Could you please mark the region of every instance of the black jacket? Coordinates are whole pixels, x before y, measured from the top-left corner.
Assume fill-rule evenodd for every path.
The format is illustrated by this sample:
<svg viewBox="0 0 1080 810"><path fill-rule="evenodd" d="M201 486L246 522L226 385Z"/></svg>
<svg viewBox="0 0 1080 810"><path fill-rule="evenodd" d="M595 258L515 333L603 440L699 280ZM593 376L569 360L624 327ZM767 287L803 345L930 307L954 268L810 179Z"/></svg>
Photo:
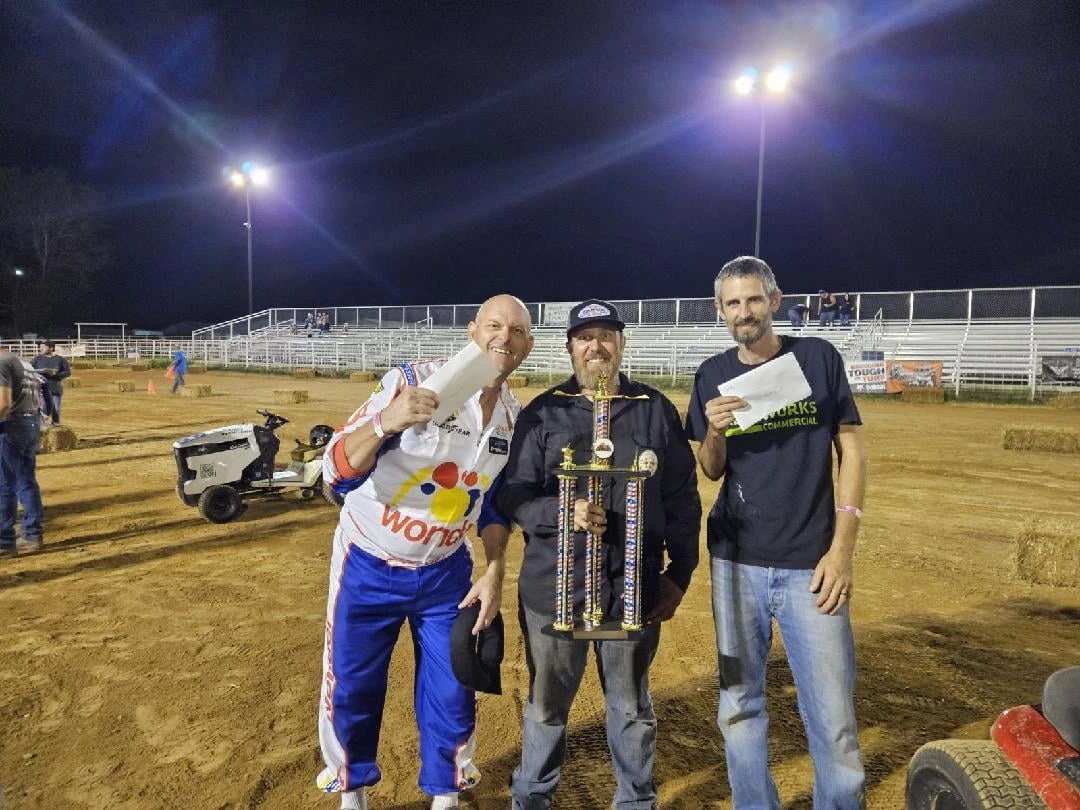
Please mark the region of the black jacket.
<svg viewBox="0 0 1080 810"><path fill-rule="evenodd" d="M42 353L34 357L32 364L36 370L51 369L57 373L50 375L41 375L45 378L50 394L63 394L63 380L71 376L71 369L67 359L61 355L55 354L50 355Z"/></svg>
<svg viewBox="0 0 1080 810"><path fill-rule="evenodd" d="M646 614L654 602L666 550L669 561L665 574L685 592L698 563L701 505L697 486L696 463L675 407L661 392L620 375L619 396L648 396L648 400L618 399L611 401L611 437L615 448L611 466L630 467L636 450L653 449L659 460L657 471L644 482L642 545L642 614ZM581 394L574 377L537 397L522 411L515 426L510 452L497 498L499 510L524 528L526 547L518 584L522 602L533 611L554 613L558 484L554 471L562 462L562 447L574 447L574 464L588 463L591 458L593 403ZM603 503L607 511L607 528L601 540L605 582L601 598L606 617L621 618L625 505L625 481L608 479L603 488ZM575 615L580 615L584 599L583 589L585 533L575 535ZM579 478L578 497L586 497L586 481Z"/></svg>

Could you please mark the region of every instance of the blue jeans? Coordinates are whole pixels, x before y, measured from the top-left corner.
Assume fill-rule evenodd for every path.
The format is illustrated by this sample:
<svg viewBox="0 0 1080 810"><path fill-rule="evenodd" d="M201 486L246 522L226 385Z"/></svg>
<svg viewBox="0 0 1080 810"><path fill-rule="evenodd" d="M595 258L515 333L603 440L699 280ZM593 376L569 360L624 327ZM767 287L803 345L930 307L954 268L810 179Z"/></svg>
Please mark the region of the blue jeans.
<svg viewBox="0 0 1080 810"><path fill-rule="evenodd" d="M42 537L43 510L40 491L36 478L36 458L40 433L39 415L35 414L10 415L0 426L0 532L0 549L10 549L15 547L15 528L18 504L22 504L24 513L22 536L24 540L36 540Z"/></svg>
<svg viewBox="0 0 1080 810"><path fill-rule="evenodd" d="M735 810L780 809L780 801L768 767L767 737L768 719L765 703L765 679L767 659L772 640L772 618L778 623L797 690L797 703L807 735L814 770L813 807L848 810L865 807L863 767L859 751L854 705L855 667L854 645L847 604L834 616L820 614L816 605L817 594L808 591L813 571L757 567L711 558L713 610L719 660L720 693L718 723L725 741L728 776Z"/></svg>
<svg viewBox="0 0 1080 810"><path fill-rule="evenodd" d="M184 374L179 372L174 372L175 376L174 381L171 392L175 394L180 386L185 385Z"/></svg>
<svg viewBox="0 0 1080 810"><path fill-rule="evenodd" d="M61 407L62 393L50 393L50 397L52 405L52 411L51 418L52 424L60 424Z"/></svg>
<svg viewBox="0 0 1080 810"><path fill-rule="evenodd" d="M542 634L541 629L552 621L552 616L535 612L521 605L519 611L530 678L529 700L525 705L521 760L511 778L512 807L516 810L547 810L558 783L566 753L566 729L569 712L584 673L590 642L594 646L600 682L605 695L607 738L617 785L614 806L623 810L650 810L656 807L657 791L653 777L656 737L656 720L649 691L648 670L658 648L660 629L658 624L648 625L639 639L595 641L565 639Z"/></svg>

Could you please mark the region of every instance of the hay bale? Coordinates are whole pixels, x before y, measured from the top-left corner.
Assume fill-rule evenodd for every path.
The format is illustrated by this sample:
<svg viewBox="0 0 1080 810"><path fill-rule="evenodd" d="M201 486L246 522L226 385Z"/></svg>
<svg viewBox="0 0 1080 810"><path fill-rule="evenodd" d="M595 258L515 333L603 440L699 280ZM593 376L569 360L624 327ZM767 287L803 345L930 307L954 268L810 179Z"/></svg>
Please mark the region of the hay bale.
<svg viewBox="0 0 1080 810"><path fill-rule="evenodd" d="M1080 431L1067 428L1056 428L1032 426L1009 426L1004 429L1002 444L1004 449L1024 450L1065 453L1080 453Z"/></svg>
<svg viewBox="0 0 1080 810"><path fill-rule="evenodd" d="M1080 587L1080 526L1063 522L1032 519L1022 527L1016 539L1013 562L1016 576L1023 581L1065 587Z"/></svg>
<svg viewBox="0 0 1080 810"><path fill-rule="evenodd" d="M350 380L354 382L370 382L375 381L376 376L373 372L367 371L358 371L350 374Z"/></svg>
<svg viewBox="0 0 1080 810"><path fill-rule="evenodd" d="M203 384L189 385L185 384L179 388L181 396L197 398L207 398L212 396L212 386L208 384Z"/></svg>
<svg viewBox="0 0 1080 810"><path fill-rule="evenodd" d="M1080 394L1059 394L1050 398L1047 402L1049 406L1057 408L1074 409L1080 409Z"/></svg>
<svg viewBox="0 0 1080 810"><path fill-rule="evenodd" d="M273 393L275 404L294 404L303 403L308 401L308 390L275 390Z"/></svg>
<svg viewBox="0 0 1080 810"><path fill-rule="evenodd" d="M905 402L926 403L943 403L945 400L944 389L940 388L919 388L905 387L901 394L901 400Z"/></svg>
<svg viewBox="0 0 1080 810"><path fill-rule="evenodd" d="M143 372L150 370L150 364L148 363L139 362L129 364L128 368L132 371Z"/></svg>
<svg viewBox="0 0 1080 810"><path fill-rule="evenodd" d="M135 390L135 383L131 381L112 381L110 384L116 392L120 393L131 392Z"/></svg>
<svg viewBox="0 0 1080 810"><path fill-rule="evenodd" d="M64 387L77 388L82 386L82 382L81 378L77 377L68 377L64 382Z"/></svg>
<svg viewBox="0 0 1080 810"><path fill-rule="evenodd" d="M77 436L73 430L63 425L52 425L41 432L39 443L39 453L67 451L75 448L77 443Z"/></svg>
<svg viewBox="0 0 1080 810"><path fill-rule="evenodd" d="M305 379L312 379L316 377L315 369L311 368L301 368L293 370L292 375L294 378Z"/></svg>
<svg viewBox="0 0 1080 810"><path fill-rule="evenodd" d="M528 382L526 377L519 375L511 375L506 380L508 387L512 389L526 387Z"/></svg>

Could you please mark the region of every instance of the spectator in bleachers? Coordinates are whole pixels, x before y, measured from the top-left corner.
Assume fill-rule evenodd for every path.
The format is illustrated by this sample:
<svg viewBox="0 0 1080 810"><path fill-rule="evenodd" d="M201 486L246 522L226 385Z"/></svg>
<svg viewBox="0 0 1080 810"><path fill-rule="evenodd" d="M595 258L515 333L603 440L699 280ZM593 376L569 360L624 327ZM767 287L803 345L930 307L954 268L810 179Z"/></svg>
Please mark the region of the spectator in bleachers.
<svg viewBox="0 0 1080 810"><path fill-rule="evenodd" d="M819 327L832 327L836 322L838 306L838 302L835 296L831 293L820 289L819 294L818 310L819 322Z"/></svg>
<svg viewBox="0 0 1080 810"><path fill-rule="evenodd" d="M792 327L797 328L804 326L805 322L810 310L806 304L798 303L788 309L787 313Z"/></svg>
<svg viewBox="0 0 1080 810"><path fill-rule="evenodd" d="M308 312L304 322L304 328L308 337L311 337L316 325L316 319L313 313Z"/></svg>
<svg viewBox="0 0 1080 810"><path fill-rule="evenodd" d="M849 326L854 312L854 302L850 293L845 293L839 300L838 304L839 326L844 327Z"/></svg>

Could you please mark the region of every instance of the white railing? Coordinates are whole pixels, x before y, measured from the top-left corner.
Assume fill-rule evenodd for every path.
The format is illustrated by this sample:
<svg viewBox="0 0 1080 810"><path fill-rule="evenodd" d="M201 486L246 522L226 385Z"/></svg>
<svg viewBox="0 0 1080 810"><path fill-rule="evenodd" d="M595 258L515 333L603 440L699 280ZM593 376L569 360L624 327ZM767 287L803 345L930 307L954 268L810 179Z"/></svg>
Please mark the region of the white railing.
<svg viewBox="0 0 1080 810"><path fill-rule="evenodd" d="M778 334L814 335L830 341L850 358L858 357L861 350L881 351L887 359L943 361L945 382L957 394L967 387L1020 387L1031 395L1061 385L1041 381L1041 357L1080 352L1080 317L983 321L943 320L925 322L881 319L880 313L867 324L855 322L851 328L792 327L784 321L774 324ZM256 335L217 340L107 338L58 343L59 352L68 356L116 364L169 359L178 348L185 351L192 362L230 369L264 370L305 367L340 373L352 370L382 370L405 361L450 356L466 345L466 331L460 328L402 329L350 329L346 334L340 326L328 335L290 336L279 320L277 328L267 328ZM726 327L713 325L653 325L628 326L624 367L630 374L675 379L691 377L703 360L734 345ZM543 379L561 379L569 373L563 328L542 327L534 330L537 345L521 367L521 373ZM3 346L29 358L38 352L34 341L7 342Z"/></svg>

